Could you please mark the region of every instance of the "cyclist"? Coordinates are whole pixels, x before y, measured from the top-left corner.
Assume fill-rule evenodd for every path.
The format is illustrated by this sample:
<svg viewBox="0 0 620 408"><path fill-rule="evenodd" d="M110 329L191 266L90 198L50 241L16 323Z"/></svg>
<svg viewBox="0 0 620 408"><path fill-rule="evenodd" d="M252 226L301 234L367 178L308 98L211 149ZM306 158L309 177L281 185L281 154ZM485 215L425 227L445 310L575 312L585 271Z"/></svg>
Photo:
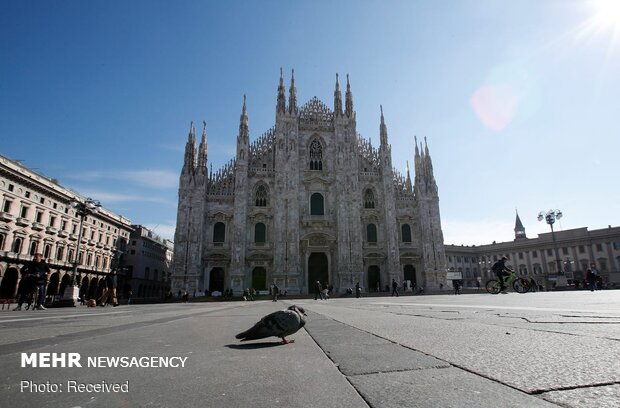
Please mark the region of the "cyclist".
<svg viewBox="0 0 620 408"><path fill-rule="evenodd" d="M493 264L492 268L491 268L493 272L497 275L500 285L500 293L507 294L506 287L504 281L504 276L509 276L513 271L505 266L505 262L509 259L505 256L502 256L502 258Z"/></svg>

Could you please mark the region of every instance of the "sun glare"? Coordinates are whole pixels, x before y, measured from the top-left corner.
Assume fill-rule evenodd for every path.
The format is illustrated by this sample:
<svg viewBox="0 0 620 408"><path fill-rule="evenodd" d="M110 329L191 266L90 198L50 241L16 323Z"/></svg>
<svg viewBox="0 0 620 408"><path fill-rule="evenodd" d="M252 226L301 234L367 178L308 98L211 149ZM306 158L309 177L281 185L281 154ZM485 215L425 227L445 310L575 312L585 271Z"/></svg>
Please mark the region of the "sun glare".
<svg viewBox="0 0 620 408"><path fill-rule="evenodd" d="M599 26L604 27L611 27L617 30L620 26L620 0L594 0L593 3L595 14L594 18Z"/></svg>

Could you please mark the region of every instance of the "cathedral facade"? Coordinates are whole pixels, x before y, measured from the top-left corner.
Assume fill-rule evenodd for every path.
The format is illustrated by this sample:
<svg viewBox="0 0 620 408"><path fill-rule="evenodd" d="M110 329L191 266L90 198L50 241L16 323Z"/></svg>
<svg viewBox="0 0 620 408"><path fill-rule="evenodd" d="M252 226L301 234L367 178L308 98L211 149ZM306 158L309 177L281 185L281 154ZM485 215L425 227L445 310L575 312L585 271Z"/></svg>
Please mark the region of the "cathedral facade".
<svg viewBox="0 0 620 408"><path fill-rule="evenodd" d="M446 263L440 218L438 192L427 144L412 147L415 177L412 182L408 166L404 175L393 168L390 146L382 109L379 130L380 146L376 148L357 133L351 88L347 77L344 104L337 75L332 109L315 97L298 108L295 82L292 74L287 101L284 80L281 73L277 94L275 126L251 143L245 97L240 120L235 158L215 172L208 166L206 123L198 147L195 126L191 124L180 179L178 209L173 260L172 289L191 292L232 290L237 295L245 289L266 290L273 284L290 294L313 293L317 281L334 287L335 292L343 292L359 283L366 291L383 290L395 280L401 288L405 280L430 290L445 284Z"/></svg>

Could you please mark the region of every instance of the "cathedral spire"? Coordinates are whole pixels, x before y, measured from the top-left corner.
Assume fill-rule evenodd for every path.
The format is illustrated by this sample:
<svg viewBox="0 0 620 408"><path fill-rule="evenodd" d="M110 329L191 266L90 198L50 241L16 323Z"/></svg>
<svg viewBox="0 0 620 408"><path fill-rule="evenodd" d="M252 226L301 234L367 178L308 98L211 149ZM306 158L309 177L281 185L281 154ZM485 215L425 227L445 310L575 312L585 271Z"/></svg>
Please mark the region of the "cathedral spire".
<svg viewBox="0 0 620 408"><path fill-rule="evenodd" d="M515 241L522 239L526 239L527 238L524 226L523 225L518 214L518 212L515 208L516 213L515 228L514 227L515 237Z"/></svg>
<svg viewBox="0 0 620 408"><path fill-rule="evenodd" d="M247 152L249 151L249 130L247 110L246 99L246 95L244 95L244 99L241 116L240 117L239 133L237 139L237 159L244 160Z"/></svg>
<svg viewBox="0 0 620 408"><path fill-rule="evenodd" d="M354 114L353 109L353 99L350 85L349 80L349 75L347 74L346 96L345 107L345 113L347 117L353 117Z"/></svg>
<svg viewBox="0 0 620 408"><path fill-rule="evenodd" d="M203 131L199 148L198 153L198 169L206 170L207 164L207 154L208 150L206 138L208 137L206 131L207 125L206 121L203 121Z"/></svg>
<svg viewBox="0 0 620 408"><path fill-rule="evenodd" d="M381 116L380 131L380 146L387 147L388 145L387 132L387 128L385 124L383 112L382 105L380 105Z"/></svg>
<svg viewBox="0 0 620 408"><path fill-rule="evenodd" d="M426 165L425 171L427 175L428 179L434 183L434 175L432 161L429 151L427 143L427 139L425 135L424 139L425 147L425 167Z"/></svg>
<svg viewBox="0 0 620 408"><path fill-rule="evenodd" d="M411 179L410 175L409 162L407 159L406 166L406 189L408 193L412 193L413 192Z"/></svg>
<svg viewBox="0 0 620 408"><path fill-rule="evenodd" d="M342 100L340 88L339 83L339 77L337 72L336 75L336 81L334 95L334 114L337 116L342 116Z"/></svg>
<svg viewBox="0 0 620 408"><path fill-rule="evenodd" d="M248 142L249 138L249 131L248 120L247 109L246 100L246 96L244 93L244 99L241 116L240 115L239 136L240 137L244 137Z"/></svg>
<svg viewBox="0 0 620 408"><path fill-rule="evenodd" d="M282 68L280 70L280 79L278 89L277 105L276 112L278 114L285 113L286 111L285 91L283 75Z"/></svg>
<svg viewBox="0 0 620 408"><path fill-rule="evenodd" d="M289 114L297 114L297 109L298 111L297 105L296 90L294 76L294 68L292 71L290 90L289 88L289 105L288 110Z"/></svg>
<svg viewBox="0 0 620 408"><path fill-rule="evenodd" d="M190 128L188 138L185 149L184 164L182 172L186 173L194 171L196 163L196 148L195 129L193 121L190 124Z"/></svg>

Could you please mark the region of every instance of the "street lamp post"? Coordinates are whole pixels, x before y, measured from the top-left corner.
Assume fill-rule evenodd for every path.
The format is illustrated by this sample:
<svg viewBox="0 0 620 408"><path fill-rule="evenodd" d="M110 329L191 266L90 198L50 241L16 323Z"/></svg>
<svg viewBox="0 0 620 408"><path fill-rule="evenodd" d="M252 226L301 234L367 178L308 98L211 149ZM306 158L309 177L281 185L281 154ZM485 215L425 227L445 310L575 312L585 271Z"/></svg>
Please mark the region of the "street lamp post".
<svg viewBox="0 0 620 408"><path fill-rule="evenodd" d="M76 252L73 260L72 279L71 284L67 286L63 295L64 299L72 301L74 307L79 296L79 288L77 280L77 272L79 263L80 249L82 236L83 224L85 217L91 214L98 212L101 206L100 202L87 197L85 201L80 201L77 199L72 200L70 204L75 210L80 219Z"/></svg>
<svg viewBox="0 0 620 408"><path fill-rule="evenodd" d="M558 275L563 275L562 264L560 259L554 232L553 224L563 216L562 212L559 210L551 210L547 211L541 211L538 216L538 221L542 221L544 219L551 228L552 239L555 253L556 262L556 266Z"/></svg>

